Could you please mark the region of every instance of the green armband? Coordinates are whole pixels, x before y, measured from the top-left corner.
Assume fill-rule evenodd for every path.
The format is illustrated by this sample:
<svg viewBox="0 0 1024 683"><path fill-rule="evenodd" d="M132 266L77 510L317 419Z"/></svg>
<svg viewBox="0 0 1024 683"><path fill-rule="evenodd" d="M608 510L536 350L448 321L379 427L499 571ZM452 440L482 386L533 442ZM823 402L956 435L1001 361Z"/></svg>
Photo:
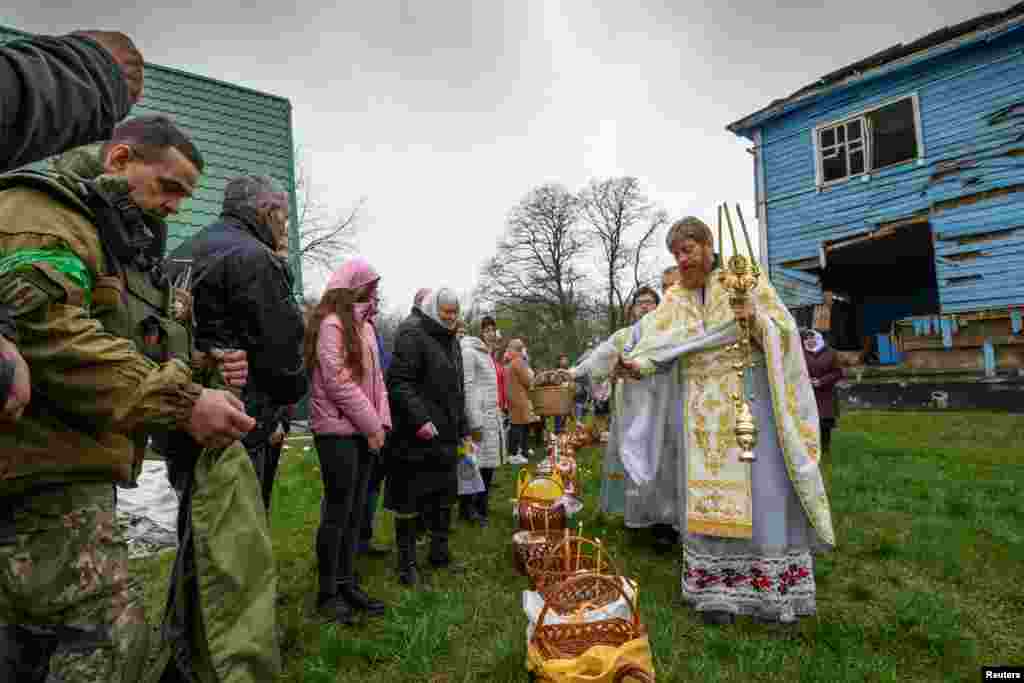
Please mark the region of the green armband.
<svg viewBox="0 0 1024 683"><path fill-rule="evenodd" d="M12 308L12 314L18 316L35 308L53 293L47 291L57 284L70 300L73 290L68 290L68 285L79 288L86 307L90 305L93 286L92 274L81 259L73 252L67 249L24 249L0 256L0 278L8 281L0 295L0 300ZM33 273L43 273L52 282L48 288L32 277L18 277L19 273L28 276Z"/></svg>

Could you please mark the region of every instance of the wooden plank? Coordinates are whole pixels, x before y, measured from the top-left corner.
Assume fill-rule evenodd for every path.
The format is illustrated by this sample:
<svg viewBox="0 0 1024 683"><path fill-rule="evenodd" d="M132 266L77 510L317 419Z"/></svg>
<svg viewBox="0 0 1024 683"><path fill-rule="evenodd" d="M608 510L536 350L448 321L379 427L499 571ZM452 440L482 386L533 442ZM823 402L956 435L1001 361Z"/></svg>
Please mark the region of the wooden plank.
<svg viewBox="0 0 1024 683"><path fill-rule="evenodd" d="M933 211L937 213L951 209L969 206L976 203L1009 195L1024 191L1024 184L1016 184L1010 186L997 188L983 192L962 196L947 200L938 202L933 205Z"/></svg>
<svg viewBox="0 0 1024 683"><path fill-rule="evenodd" d="M952 335L952 348L981 348L987 339L997 346L1024 346L1024 338L1019 335L994 336L980 335L961 335ZM930 349L941 349L946 348L941 337L916 337L902 336L900 340L903 351Z"/></svg>
<svg viewBox="0 0 1024 683"><path fill-rule="evenodd" d="M819 266L818 258L809 258L800 260L781 263L778 265L788 269L799 270L812 270L818 268Z"/></svg>

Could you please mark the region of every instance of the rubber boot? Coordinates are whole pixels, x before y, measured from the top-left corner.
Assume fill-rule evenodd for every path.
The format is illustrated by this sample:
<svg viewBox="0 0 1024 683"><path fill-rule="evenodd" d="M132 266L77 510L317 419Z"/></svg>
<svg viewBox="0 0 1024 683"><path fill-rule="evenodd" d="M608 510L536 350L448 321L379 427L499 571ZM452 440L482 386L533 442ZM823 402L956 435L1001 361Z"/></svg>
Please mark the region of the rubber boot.
<svg viewBox="0 0 1024 683"><path fill-rule="evenodd" d="M461 571L465 568L461 564L453 562L449 550L449 540L451 520L451 508L447 506L434 508L430 514L431 538L431 544L429 556L429 561L432 567L440 569L444 568L457 572Z"/></svg>
<svg viewBox="0 0 1024 683"><path fill-rule="evenodd" d="M341 542L341 530L332 525L321 525L317 535L316 551L318 560L319 590L317 601L317 611L322 617L347 625L354 623L354 616L352 610L343 597L339 596L337 590L337 579L339 546Z"/></svg>
<svg viewBox="0 0 1024 683"><path fill-rule="evenodd" d="M419 582L416 559L416 547L417 517L396 517L395 522L397 557L397 570L400 583L410 586L416 586Z"/></svg>

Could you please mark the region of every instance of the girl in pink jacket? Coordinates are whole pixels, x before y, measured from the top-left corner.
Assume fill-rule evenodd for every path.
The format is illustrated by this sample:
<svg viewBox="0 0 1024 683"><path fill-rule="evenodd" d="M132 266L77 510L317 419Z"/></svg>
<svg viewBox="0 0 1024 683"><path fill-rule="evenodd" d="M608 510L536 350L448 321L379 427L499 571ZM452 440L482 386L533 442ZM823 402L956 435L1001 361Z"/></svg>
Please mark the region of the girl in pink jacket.
<svg viewBox="0 0 1024 683"><path fill-rule="evenodd" d="M376 310L379 276L366 260L356 257L348 260L331 276L324 294L308 323L304 349L305 361L312 374L310 416L324 487L320 525L316 540L319 575L318 610L322 616L344 624L353 624L356 610L377 616L386 610L383 603L366 595L356 582L353 563L366 504L369 476L392 424L386 388L381 369L375 332L370 321Z"/></svg>

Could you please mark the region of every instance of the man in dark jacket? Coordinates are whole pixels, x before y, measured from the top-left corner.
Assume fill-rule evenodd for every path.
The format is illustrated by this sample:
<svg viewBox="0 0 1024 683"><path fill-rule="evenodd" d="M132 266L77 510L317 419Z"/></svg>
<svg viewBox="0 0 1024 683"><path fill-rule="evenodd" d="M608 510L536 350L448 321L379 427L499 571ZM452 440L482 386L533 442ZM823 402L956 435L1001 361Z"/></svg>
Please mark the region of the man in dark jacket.
<svg viewBox="0 0 1024 683"><path fill-rule="evenodd" d="M271 178L263 176L242 176L227 182L220 220L202 230L172 253L168 267L172 279L185 263L191 263L193 270L192 294L197 350L204 351L219 348L241 349L248 353L249 380L242 394L247 413L257 421L257 426L243 439L261 483L265 487L271 436L278 425L280 407L298 403L308 391L308 378L302 355L304 329L302 315L294 300L288 270L276 254L275 235L288 220L289 205L288 196Z"/></svg>
<svg viewBox="0 0 1024 683"><path fill-rule="evenodd" d="M0 173L74 147L109 138L115 124L125 117L141 96L143 88L143 58L129 37L119 32L89 31L62 37L39 37L15 41L0 48ZM17 340L16 329L7 307L0 304L0 421L16 421L30 400L29 369L15 346Z"/></svg>

